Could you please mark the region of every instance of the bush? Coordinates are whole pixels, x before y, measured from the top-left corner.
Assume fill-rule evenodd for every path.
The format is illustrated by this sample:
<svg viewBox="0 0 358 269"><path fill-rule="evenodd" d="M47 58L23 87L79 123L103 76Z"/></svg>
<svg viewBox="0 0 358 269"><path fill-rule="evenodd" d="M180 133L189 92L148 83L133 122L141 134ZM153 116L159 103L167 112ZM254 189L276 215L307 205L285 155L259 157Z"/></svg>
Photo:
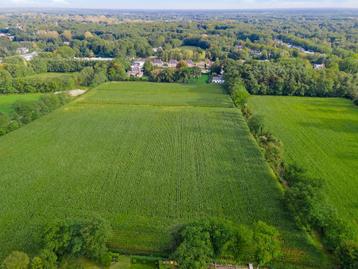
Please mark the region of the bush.
<svg viewBox="0 0 358 269"><path fill-rule="evenodd" d="M341 268L350 269L354 269L358 268L358 243L356 242L351 241L347 240L347 241L342 242L336 253L339 258Z"/></svg>
<svg viewBox="0 0 358 269"><path fill-rule="evenodd" d="M33 258L31 262L31 269L44 269L44 267L42 259L39 257L37 256Z"/></svg>
<svg viewBox="0 0 358 269"><path fill-rule="evenodd" d="M236 106L243 107L247 102L247 100L250 95L247 91L245 85L242 83L237 83L232 90L231 96Z"/></svg>
<svg viewBox="0 0 358 269"><path fill-rule="evenodd" d="M23 252L17 251L13 251L10 255L6 257L2 265L2 268L5 269L27 269L29 268L30 260L27 254Z"/></svg>

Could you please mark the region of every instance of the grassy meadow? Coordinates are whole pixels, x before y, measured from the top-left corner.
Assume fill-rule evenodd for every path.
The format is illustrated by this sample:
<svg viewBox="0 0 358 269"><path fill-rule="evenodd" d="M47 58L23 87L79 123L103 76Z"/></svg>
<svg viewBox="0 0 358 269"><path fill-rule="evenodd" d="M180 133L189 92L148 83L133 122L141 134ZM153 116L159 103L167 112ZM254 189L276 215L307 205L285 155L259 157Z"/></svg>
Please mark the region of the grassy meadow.
<svg viewBox="0 0 358 269"><path fill-rule="evenodd" d="M358 227L358 112L358 108L349 100L334 98L279 97L267 96L252 96L249 100L250 105L256 113L263 116L266 127L283 141L284 145L286 158L291 162L296 162L306 169L313 176L322 178L326 180L326 193L331 203L337 208L339 213Z"/></svg>
<svg viewBox="0 0 358 269"><path fill-rule="evenodd" d="M310 268L326 262L312 241L308 241L305 235L297 230L283 207L281 190L255 143L239 110L234 108L229 97L217 86L198 83L185 85L138 82L122 82L103 84L60 109L0 138L0 233L1 257L14 248L35 252L43 224L55 219L69 217L101 216L111 222L114 232L110 244L112 248L129 253L146 253L167 255L172 245L172 233L182 224L203 218L218 217L249 225L258 220L263 220L279 228L283 235L286 261Z"/></svg>
<svg viewBox="0 0 358 269"><path fill-rule="evenodd" d="M12 111L12 105L17 101L33 101L39 99L39 98L41 95L42 94L34 93L32 94L14 94L0 95L0 111L1 113L10 114Z"/></svg>

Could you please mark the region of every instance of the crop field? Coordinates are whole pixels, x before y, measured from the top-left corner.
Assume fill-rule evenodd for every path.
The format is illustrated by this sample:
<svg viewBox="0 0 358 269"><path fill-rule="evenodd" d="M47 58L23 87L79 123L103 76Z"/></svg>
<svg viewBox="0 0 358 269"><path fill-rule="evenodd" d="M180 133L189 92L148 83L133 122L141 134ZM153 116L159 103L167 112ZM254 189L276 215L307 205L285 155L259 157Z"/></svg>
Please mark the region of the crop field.
<svg viewBox="0 0 358 269"><path fill-rule="evenodd" d="M24 101L31 101L36 100L42 95L40 94L9 94L5 95L0 95L0 112L8 114L11 113L12 109L12 106L15 102L19 100Z"/></svg>
<svg viewBox="0 0 358 269"><path fill-rule="evenodd" d="M279 138L283 141L286 157L289 161L297 163L304 167L312 176L324 178L327 182L326 193L331 203L336 206L342 216L353 222L358 227L358 121L358 109L350 100L332 98L275 97L254 96L249 99L249 104L257 114L263 115L266 126Z"/></svg>
<svg viewBox="0 0 358 269"><path fill-rule="evenodd" d="M167 255L172 243L172 232L182 224L203 218L220 217L249 225L258 220L262 220L278 227L282 232L285 245L286 259L293 263L309 265L324 264L324 258L313 243L297 230L283 208L281 191L249 132L241 114L219 87L205 84L191 84L187 85L123 82L105 84L89 92L62 108L11 133L0 138L0 257L13 248L35 251L42 225L54 219L69 217L100 216L111 222L114 232L110 244L112 248L129 253L146 253Z"/></svg>

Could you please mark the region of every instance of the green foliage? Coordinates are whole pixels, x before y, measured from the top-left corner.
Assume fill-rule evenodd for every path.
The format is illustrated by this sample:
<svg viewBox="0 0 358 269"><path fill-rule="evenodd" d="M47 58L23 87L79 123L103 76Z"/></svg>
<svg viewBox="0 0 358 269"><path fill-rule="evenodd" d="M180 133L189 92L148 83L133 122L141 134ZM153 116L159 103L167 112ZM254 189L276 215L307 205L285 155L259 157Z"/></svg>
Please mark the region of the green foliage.
<svg viewBox="0 0 358 269"><path fill-rule="evenodd" d="M354 98L354 92L357 92L357 81L354 75L340 72L333 67L319 70L313 70L312 65L306 61L299 59L288 59L275 62L271 62L249 61L244 63L232 61L228 61L225 67L225 87L231 94L236 84L242 81L250 94L261 95L287 95L310 96L337 96Z"/></svg>
<svg viewBox="0 0 358 269"><path fill-rule="evenodd" d="M123 66L119 63L113 62L113 64L112 62L108 68L108 72L107 70L108 76L108 80L113 81L118 81L125 80L127 76L126 77L126 72Z"/></svg>
<svg viewBox="0 0 358 269"><path fill-rule="evenodd" d="M41 257L37 256L35 256L31 261L31 269L44 269L44 265L42 260Z"/></svg>
<svg viewBox="0 0 358 269"><path fill-rule="evenodd" d="M107 254L106 242L107 242L111 233L111 227L103 220L93 218L95 219L75 220L68 220L50 224L46 229L43 240L44 249L54 253L57 257L57 259L61 259L66 256L79 257L83 256L94 260L103 261L107 263L108 259L105 255Z"/></svg>
<svg viewBox="0 0 358 269"><path fill-rule="evenodd" d="M10 93L14 91L12 83L12 78L11 74L7 71L5 70L1 70L0 68L0 93Z"/></svg>
<svg viewBox="0 0 358 269"><path fill-rule="evenodd" d="M255 257L256 261L260 266L267 265L271 264L274 260L280 258L282 255L282 245L280 235L277 229L261 221L260 221L255 224L254 229L254 233L253 238L255 246Z"/></svg>
<svg viewBox="0 0 358 269"><path fill-rule="evenodd" d="M144 70L144 75L149 76L150 76L152 71L153 71L154 68L152 62L150 61L145 61L143 68Z"/></svg>
<svg viewBox="0 0 358 269"><path fill-rule="evenodd" d="M252 134L257 137L263 134L264 129L263 118L263 117L258 115L254 115L248 119L248 126Z"/></svg>
<svg viewBox="0 0 358 269"><path fill-rule="evenodd" d="M231 223L215 220L217 221L202 221L185 226L180 232L179 244L174 252L173 257L178 263L180 268L195 268L199 269L208 268L209 263L224 256L232 255L237 262L246 263L256 261L259 266L268 265L282 256L282 247L280 235L277 229L261 221L257 222L252 230L245 226L238 226Z"/></svg>
<svg viewBox="0 0 358 269"><path fill-rule="evenodd" d="M248 98L250 95L247 91L244 84L242 83L237 83L234 87L231 92L231 94L233 101L237 106L242 107L247 103Z"/></svg>
<svg viewBox="0 0 358 269"><path fill-rule="evenodd" d="M23 252L17 251L14 251L8 255L3 262L2 267L4 269L27 269L29 268L30 260L27 254Z"/></svg>
<svg viewBox="0 0 358 269"><path fill-rule="evenodd" d="M175 68L156 69L151 72L149 77L150 81L159 82L167 82L171 83L175 82L188 83L191 79L198 78L201 76L201 72L199 68L195 67L191 68L187 67L180 67L182 68L178 68L174 69Z"/></svg>
<svg viewBox="0 0 358 269"><path fill-rule="evenodd" d="M64 58L73 58L75 55L75 51L71 48L68 46L62 46L58 48L55 52L56 55L61 57Z"/></svg>
<svg viewBox="0 0 358 269"><path fill-rule="evenodd" d="M0 113L0 135L3 135L31 122L63 105L69 101L68 97L62 94L55 95L53 94L41 96L38 100L34 100L22 98L18 98L12 105L11 112L11 117L5 114Z"/></svg>
<svg viewBox="0 0 358 269"><path fill-rule="evenodd" d="M349 241L342 242L342 243L337 251L337 256L339 257L340 263L341 268L348 269L353 269L358 268L358 244L357 242Z"/></svg>

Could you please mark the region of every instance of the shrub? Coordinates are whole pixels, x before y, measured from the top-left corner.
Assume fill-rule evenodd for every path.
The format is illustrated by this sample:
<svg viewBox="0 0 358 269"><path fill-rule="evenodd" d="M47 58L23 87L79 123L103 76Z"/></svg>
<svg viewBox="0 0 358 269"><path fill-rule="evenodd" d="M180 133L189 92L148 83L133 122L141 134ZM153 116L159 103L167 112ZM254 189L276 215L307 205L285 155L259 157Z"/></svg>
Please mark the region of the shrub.
<svg viewBox="0 0 358 269"><path fill-rule="evenodd" d="M6 257L2 265L3 269L27 269L29 268L30 260L27 254L23 252L17 251L13 251L10 255Z"/></svg>

